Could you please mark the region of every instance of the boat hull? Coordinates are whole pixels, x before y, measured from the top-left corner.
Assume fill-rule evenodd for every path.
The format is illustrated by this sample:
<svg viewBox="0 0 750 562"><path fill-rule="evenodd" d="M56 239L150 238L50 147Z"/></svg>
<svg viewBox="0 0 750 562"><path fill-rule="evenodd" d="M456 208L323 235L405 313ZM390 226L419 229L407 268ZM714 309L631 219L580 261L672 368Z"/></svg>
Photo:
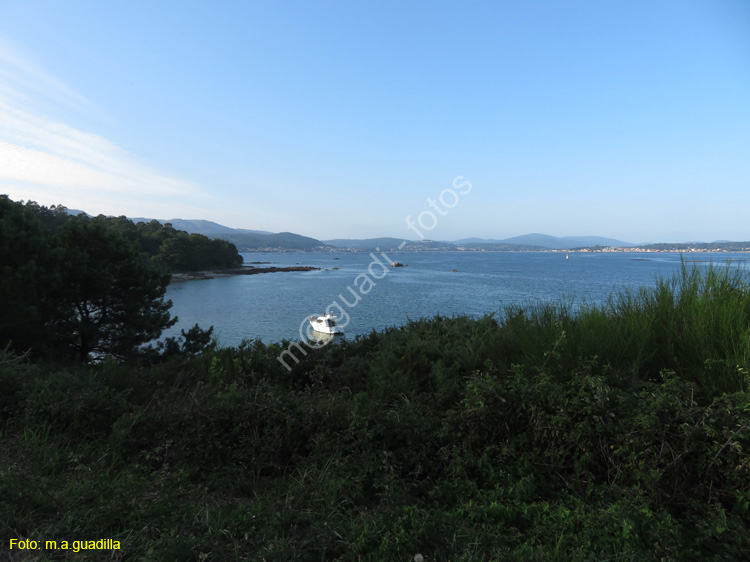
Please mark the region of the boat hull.
<svg viewBox="0 0 750 562"><path fill-rule="evenodd" d="M314 320L309 320L310 324L313 330L320 333L334 335L339 335L343 334L343 330L338 326L331 326L326 323L320 321Z"/></svg>

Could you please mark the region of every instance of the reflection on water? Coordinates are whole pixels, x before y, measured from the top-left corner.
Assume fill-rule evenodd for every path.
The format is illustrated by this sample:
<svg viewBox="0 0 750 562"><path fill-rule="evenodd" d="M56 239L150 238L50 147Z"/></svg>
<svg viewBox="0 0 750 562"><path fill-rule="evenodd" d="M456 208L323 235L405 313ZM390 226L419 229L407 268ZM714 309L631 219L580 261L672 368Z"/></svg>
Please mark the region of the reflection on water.
<svg viewBox="0 0 750 562"><path fill-rule="evenodd" d="M306 340L314 346L322 346L332 342L333 340L337 339L341 339L344 335L339 335L335 336L331 334L324 333L318 332L314 330L310 327L305 334Z"/></svg>

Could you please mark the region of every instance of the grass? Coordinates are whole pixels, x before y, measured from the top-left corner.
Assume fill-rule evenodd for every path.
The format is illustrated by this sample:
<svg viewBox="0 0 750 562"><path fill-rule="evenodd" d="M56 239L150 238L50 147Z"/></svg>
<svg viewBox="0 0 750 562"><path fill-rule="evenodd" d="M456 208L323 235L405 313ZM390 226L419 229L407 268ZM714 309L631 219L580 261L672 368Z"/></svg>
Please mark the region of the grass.
<svg viewBox="0 0 750 562"><path fill-rule="evenodd" d="M581 361L596 356L625 380L657 380L661 371L667 369L678 371L681 378L696 383L708 396L717 396L724 392L747 391L750 383L750 292L745 271L738 268L691 268L684 264L678 276L658 279L654 287L626 290L611 296L605 305L591 305L574 312L570 305L550 304L529 308L514 306L506 310L499 360L506 358L524 365L539 366L550 360L543 353L553 350L558 366L568 370Z"/></svg>

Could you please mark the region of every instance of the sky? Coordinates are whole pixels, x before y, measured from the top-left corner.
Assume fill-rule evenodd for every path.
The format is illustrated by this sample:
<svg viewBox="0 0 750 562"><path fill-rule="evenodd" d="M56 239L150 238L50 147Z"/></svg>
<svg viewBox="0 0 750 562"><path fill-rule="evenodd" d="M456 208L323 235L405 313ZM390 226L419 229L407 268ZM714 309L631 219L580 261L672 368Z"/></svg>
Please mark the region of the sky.
<svg viewBox="0 0 750 562"><path fill-rule="evenodd" d="M388 236L418 239L503 238L535 232L558 236L599 235L635 242L750 240L750 5L747 0L548 0L472 2L362 2L182 1L0 0L0 193L46 205L60 204L94 214L212 220L231 227L279 232L289 231L320 239Z"/></svg>

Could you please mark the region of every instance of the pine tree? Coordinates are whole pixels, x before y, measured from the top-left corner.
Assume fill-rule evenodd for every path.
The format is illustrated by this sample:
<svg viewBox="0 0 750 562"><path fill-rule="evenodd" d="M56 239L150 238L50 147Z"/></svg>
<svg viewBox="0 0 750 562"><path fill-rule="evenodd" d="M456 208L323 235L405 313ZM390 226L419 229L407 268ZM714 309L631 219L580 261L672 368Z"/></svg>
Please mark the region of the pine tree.
<svg viewBox="0 0 750 562"><path fill-rule="evenodd" d="M142 259L134 245L102 220L79 217L62 225L57 239L64 252L64 260L61 272L61 282L55 297L57 301L57 312L53 325L59 341L77 360L88 361L92 356L110 356L122 359L135 356L142 345L159 337L164 329L174 324L178 320L169 316L170 302L163 299L170 278L169 274L156 270Z"/></svg>

